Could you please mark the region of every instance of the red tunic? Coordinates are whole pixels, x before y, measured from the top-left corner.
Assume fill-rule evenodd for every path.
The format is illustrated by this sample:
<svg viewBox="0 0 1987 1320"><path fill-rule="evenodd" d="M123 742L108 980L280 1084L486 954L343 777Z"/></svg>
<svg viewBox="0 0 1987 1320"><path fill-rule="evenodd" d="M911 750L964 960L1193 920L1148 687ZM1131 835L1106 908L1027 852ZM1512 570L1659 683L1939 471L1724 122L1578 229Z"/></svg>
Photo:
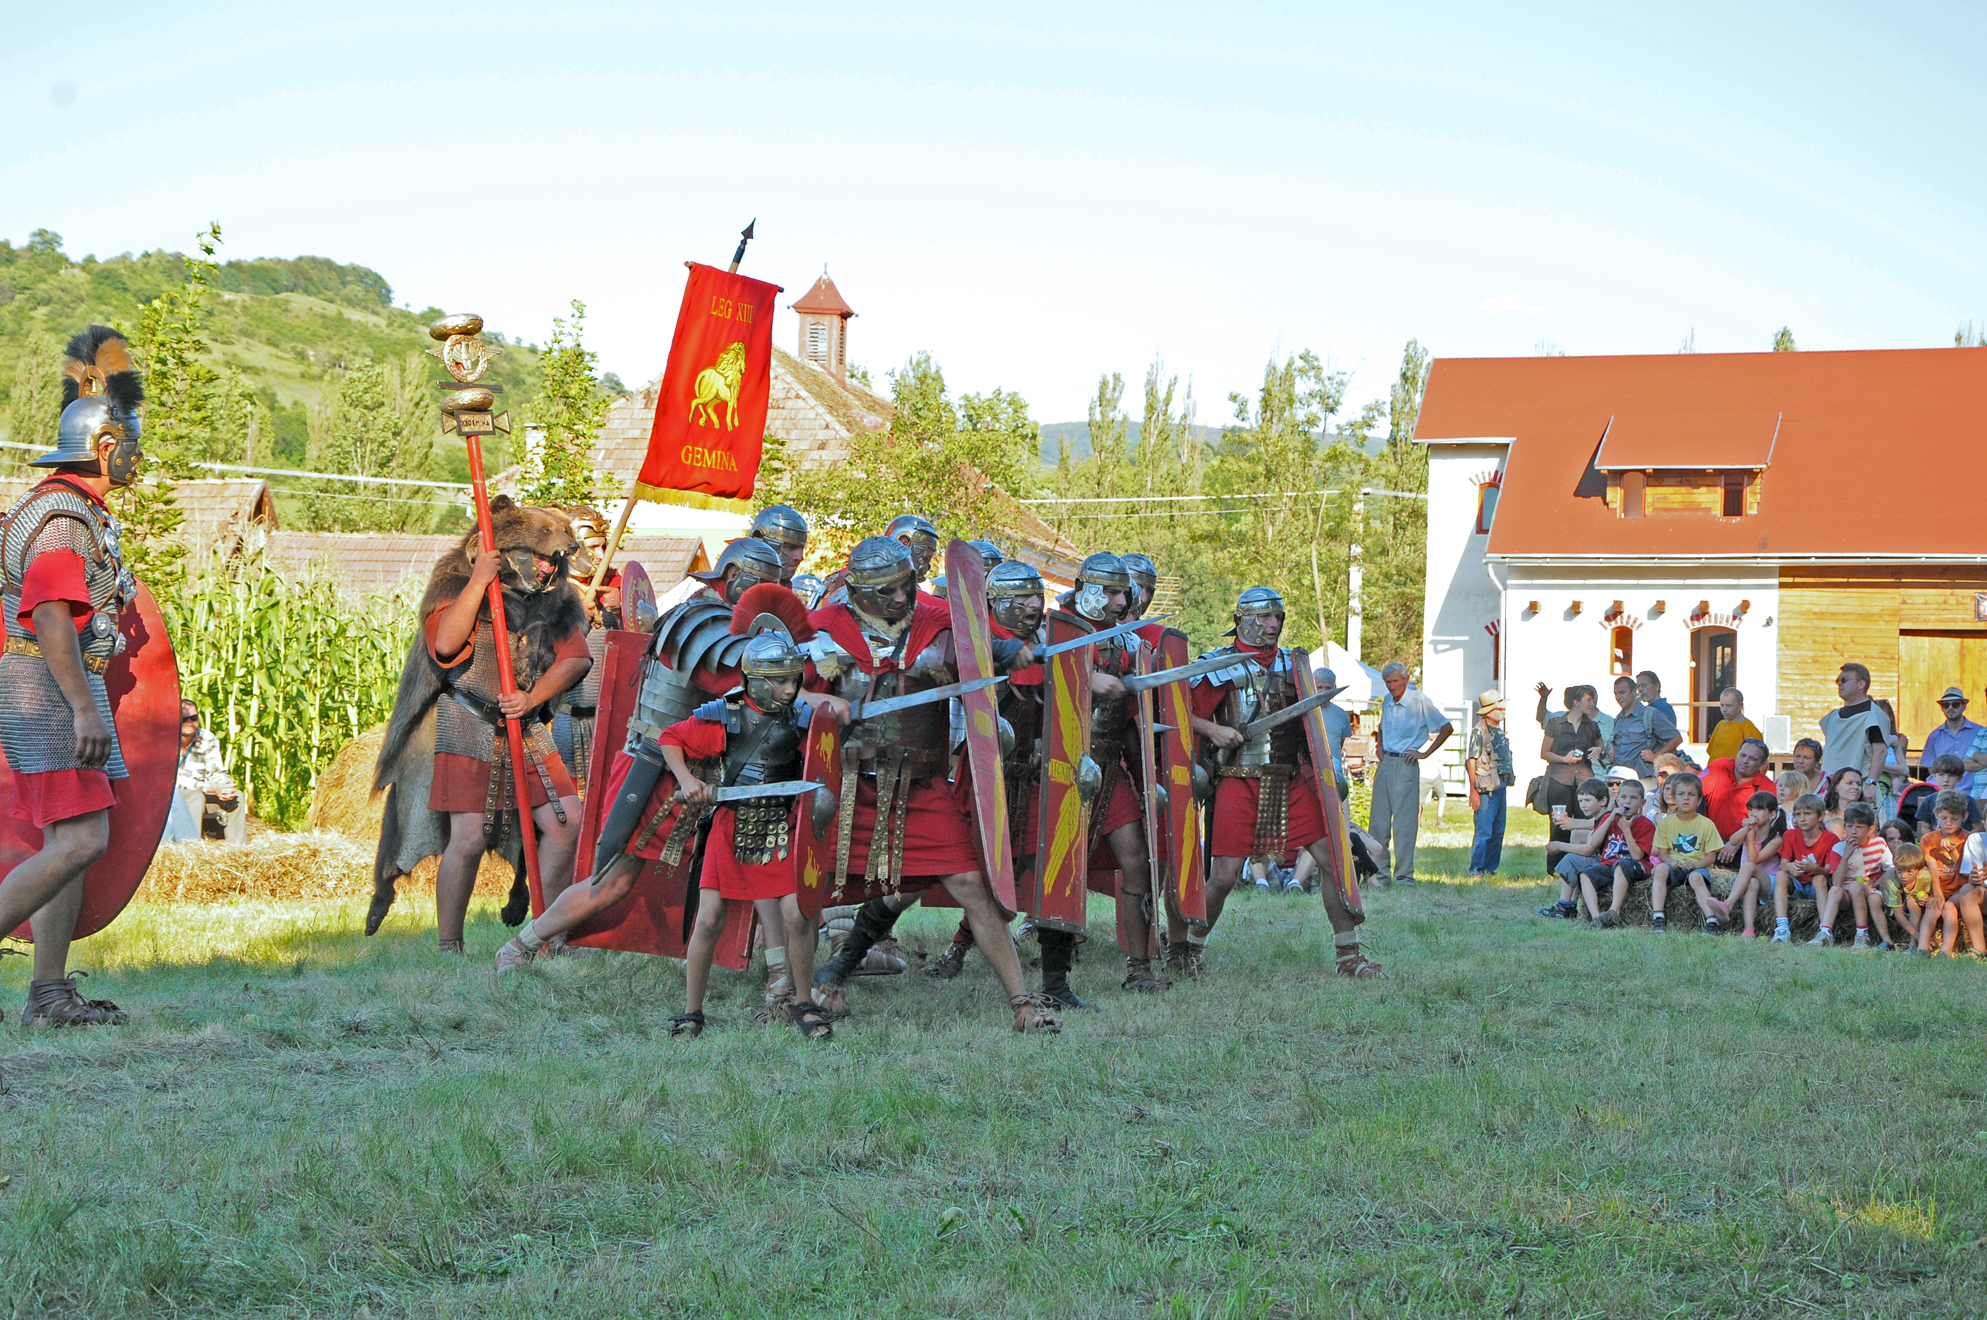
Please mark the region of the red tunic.
<svg viewBox="0 0 1987 1320"><path fill-rule="evenodd" d="M429 808L450 813L483 813L487 808L492 762L456 753L437 752ZM425 621L424 632L430 656L445 670L469 664L475 649L474 635L454 657L445 660L435 652L435 640L441 616L452 603L438 607ZM561 756L551 755L542 762L559 797L578 796L578 790ZM558 642L554 661L572 658L591 660L584 632L576 628ZM525 783L530 805L535 808L549 801L537 772L526 766L513 768L513 773ZM498 803L499 810L514 810L514 799ZM445 692L439 700L454 700ZM508 735L500 730L496 736L503 739ZM495 693L482 694L494 698Z"/></svg>
<svg viewBox="0 0 1987 1320"><path fill-rule="evenodd" d="M1211 831L1209 855L1215 857L1248 857L1254 853L1255 831L1260 795L1260 780L1225 778L1218 780ZM1289 785L1286 855L1325 837L1327 831L1319 785L1313 767L1305 763ZM1194 718L1211 719L1233 687L1232 683L1199 682L1190 691ZM1254 659L1266 668L1265 657L1273 661L1275 648L1267 648Z"/></svg>
<svg viewBox="0 0 1987 1320"><path fill-rule="evenodd" d="M116 805L117 795L108 774L103 768L80 767L40 772L15 772L16 795L11 814L39 828ZM88 627L93 611L81 557L72 549L53 549L36 553L26 566L17 617L28 632L34 632L32 613L37 606L54 600L68 603L79 636ZM89 486L58 473L46 481L62 483L102 508L104 502Z"/></svg>
<svg viewBox="0 0 1987 1320"><path fill-rule="evenodd" d="M969 777L963 773L952 784L937 776L917 783L911 790L902 857L905 887L921 887L943 876L979 872L980 864L974 838ZM864 674L887 674L899 671L893 659L874 660L857 620L845 604L825 604L810 615L810 621L852 656ZM859 777L848 865L851 876L865 873L876 814L876 784L873 776ZM920 595L902 655L908 665L951 628L947 603ZM828 684L810 671L808 690L827 691Z"/></svg>

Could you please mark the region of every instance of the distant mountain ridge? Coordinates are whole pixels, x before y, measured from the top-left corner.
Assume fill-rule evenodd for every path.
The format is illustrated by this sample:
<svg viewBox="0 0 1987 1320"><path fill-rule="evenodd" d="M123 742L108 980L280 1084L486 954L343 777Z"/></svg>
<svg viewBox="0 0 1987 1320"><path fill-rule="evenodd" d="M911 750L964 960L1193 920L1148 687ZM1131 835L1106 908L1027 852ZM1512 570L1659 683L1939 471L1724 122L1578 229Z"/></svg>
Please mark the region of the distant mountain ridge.
<svg viewBox="0 0 1987 1320"><path fill-rule="evenodd" d="M1042 424L1039 457L1042 464L1051 468L1058 463L1060 442L1067 440L1071 461L1080 461L1089 457L1092 451L1088 421ZM1219 444L1227 428L1196 425L1193 431L1201 443L1211 449ZM1136 419L1127 423L1126 452L1135 452L1139 444L1140 424ZM1370 455L1378 454L1384 448L1385 436L1368 437L1365 443L1366 452ZM1331 432L1326 436L1327 442L1342 440L1351 443L1355 437L1343 432Z"/></svg>

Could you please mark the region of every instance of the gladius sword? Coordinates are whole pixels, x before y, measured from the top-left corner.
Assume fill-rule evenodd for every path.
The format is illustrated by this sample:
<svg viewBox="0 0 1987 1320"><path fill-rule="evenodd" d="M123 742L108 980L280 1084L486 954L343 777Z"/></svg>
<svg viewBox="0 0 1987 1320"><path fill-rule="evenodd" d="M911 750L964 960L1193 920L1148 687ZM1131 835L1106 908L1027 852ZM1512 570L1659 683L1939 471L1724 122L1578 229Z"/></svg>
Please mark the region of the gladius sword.
<svg viewBox="0 0 1987 1320"><path fill-rule="evenodd" d="M1086 646L1100 643L1174 616L1169 614L1148 619L1144 618L1126 621L1103 631L1090 633L1060 643L1031 651L1036 662Z"/></svg>
<svg viewBox="0 0 1987 1320"><path fill-rule="evenodd" d="M1310 696L1243 726L1240 731L1244 739L1251 738L1304 715L1324 705L1347 688L1342 685Z"/></svg>
<svg viewBox="0 0 1987 1320"><path fill-rule="evenodd" d="M743 784L712 789L709 794L714 803L722 803L772 797L793 797L825 787L821 782L800 780L796 781L779 781L757 784ZM672 797L673 802L683 800L684 794L679 791Z"/></svg>
<svg viewBox="0 0 1987 1320"><path fill-rule="evenodd" d="M879 700L858 700L849 702L849 720L851 724L898 711L975 692L1005 681L1007 675L996 675Z"/></svg>
<svg viewBox="0 0 1987 1320"><path fill-rule="evenodd" d="M1147 674L1127 676L1121 680L1128 694L1134 694L1192 678L1235 665L1234 654L1225 652L1201 658L1188 664Z"/></svg>

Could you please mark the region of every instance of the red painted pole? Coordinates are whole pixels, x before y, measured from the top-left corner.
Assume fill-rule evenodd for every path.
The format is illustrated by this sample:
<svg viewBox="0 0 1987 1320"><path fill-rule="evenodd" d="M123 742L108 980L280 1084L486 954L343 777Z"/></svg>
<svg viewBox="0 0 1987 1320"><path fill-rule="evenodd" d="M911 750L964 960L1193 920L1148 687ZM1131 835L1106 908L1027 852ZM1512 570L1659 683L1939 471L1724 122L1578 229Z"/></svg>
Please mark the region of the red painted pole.
<svg viewBox="0 0 1987 1320"><path fill-rule="evenodd" d="M519 821L520 836L533 914L541 914L545 909L535 835L525 774L528 764L524 752L521 728L517 718L505 718ZM481 551L486 553L496 549L479 435L465 435ZM510 695L516 687L500 578L489 585L489 603L494 635L497 640L496 655L501 695Z"/></svg>

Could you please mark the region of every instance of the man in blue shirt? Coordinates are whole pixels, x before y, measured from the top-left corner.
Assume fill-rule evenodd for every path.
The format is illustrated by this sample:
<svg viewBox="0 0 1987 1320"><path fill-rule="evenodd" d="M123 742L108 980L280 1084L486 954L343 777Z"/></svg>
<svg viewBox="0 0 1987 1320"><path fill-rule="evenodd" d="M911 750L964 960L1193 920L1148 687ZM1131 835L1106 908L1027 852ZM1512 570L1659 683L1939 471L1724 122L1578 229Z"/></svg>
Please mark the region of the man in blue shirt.
<svg viewBox="0 0 1987 1320"><path fill-rule="evenodd" d="M1661 680L1653 670L1642 670L1635 675L1635 681L1639 696L1644 704L1662 714L1674 726L1677 722L1673 705L1661 695Z"/></svg>
<svg viewBox="0 0 1987 1320"><path fill-rule="evenodd" d="M1323 712L1336 779L1342 801L1347 794L1347 780L1344 764L1344 742L1352 733L1351 717L1347 711L1335 704L1327 703ZM1313 671L1318 691L1326 691L1337 686L1335 672L1327 667Z"/></svg>
<svg viewBox="0 0 1987 1320"><path fill-rule="evenodd" d="M1964 760L1973 754L1976 741L1983 730L1983 726L1964 717L1968 701L1960 687L1948 687L1939 699L1939 705L1945 717L1944 722L1929 733L1924 739L1921 762L1929 779L1931 765L1939 756L1949 754ZM1970 797L1980 797L1977 774L1969 770L1956 787Z"/></svg>
<svg viewBox="0 0 1987 1320"><path fill-rule="evenodd" d="M1378 753L1368 830L1388 849L1393 860L1393 873L1376 876L1381 884L1413 883L1421 781L1419 763L1440 748L1453 732L1453 725L1429 697L1409 685L1406 666L1392 661L1381 672L1388 693L1382 698Z"/></svg>
<svg viewBox="0 0 1987 1320"><path fill-rule="evenodd" d="M1613 691L1619 706L1612 733L1611 758L1614 764L1627 766L1636 772L1652 795L1657 786L1655 762L1657 756L1677 749L1684 741L1673 720L1641 701L1636 680L1627 676L1616 677Z"/></svg>

